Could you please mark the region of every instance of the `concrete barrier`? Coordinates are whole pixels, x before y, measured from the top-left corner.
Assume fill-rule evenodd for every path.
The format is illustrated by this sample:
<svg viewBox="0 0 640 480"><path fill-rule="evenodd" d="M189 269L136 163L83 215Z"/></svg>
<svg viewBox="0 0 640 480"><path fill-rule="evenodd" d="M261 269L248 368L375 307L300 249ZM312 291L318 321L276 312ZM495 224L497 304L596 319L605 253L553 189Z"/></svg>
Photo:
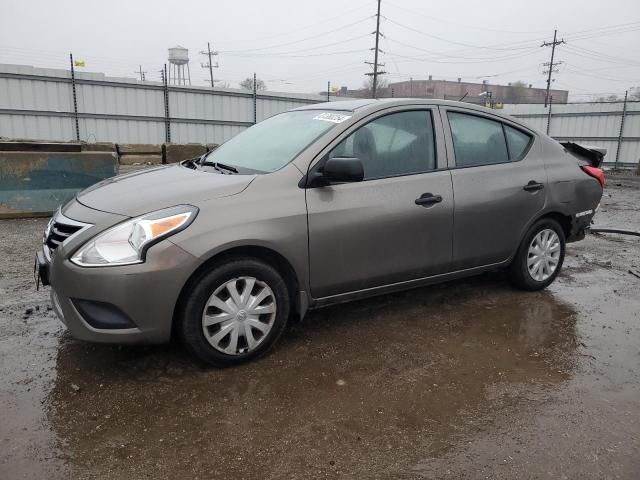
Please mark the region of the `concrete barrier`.
<svg viewBox="0 0 640 480"><path fill-rule="evenodd" d="M107 142L100 142L96 143L81 143L81 151L94 152L117 152L116 144Z"/></svg>
<svg viewBox="0 0 640 480"><path fill-rule="evenodd" d="M117 173L118 157L116 152L103 151L99 152L50 152L0 151L0 219L36 216L48 216L62 204L72 198L77 192Z"/></svg>
<svg viewBox="0 0 640 480"><path fill-rule="evenodd" d="M39 142L23 140L15 140L7 142L0 142L0 218L10 218L30 216L46 216L51 214L58 206L74 196L79 191L103 179L118 174L119 165L134 169L138 166L174 163L199 156L218 147L218 144L138 144Z"/></svg>
<svg viewBox="0 0 640 480"><path fill-rule="evenodd" d="M163 147L164 157L165 163L174 163L191 158L198 157L207 152L207 147L202 144L174 144L164 144Z"/></svg>
<svg viewBox="0 0 640 480"><path fill-rule="evenodd" d="M138 165L159 164L163 163L161 154L137 154L133 155L129 154L120 156L120 161L118 162L122 165Z"/></svg>
<svg viewBox="0 0 640 480"><path fill-rule="evenodd" d="M163 163L162 150L162 145L158 144L117 144L116 148L120 156L120 165L138 165L159 164Z"/></svg>
<svg viewBox="0 0 640 480"><path fill-rule="evenodd" d="M162 144L117 144L117 151L121 156L126 155L142 155L147 154L162 155Z"/></svg>

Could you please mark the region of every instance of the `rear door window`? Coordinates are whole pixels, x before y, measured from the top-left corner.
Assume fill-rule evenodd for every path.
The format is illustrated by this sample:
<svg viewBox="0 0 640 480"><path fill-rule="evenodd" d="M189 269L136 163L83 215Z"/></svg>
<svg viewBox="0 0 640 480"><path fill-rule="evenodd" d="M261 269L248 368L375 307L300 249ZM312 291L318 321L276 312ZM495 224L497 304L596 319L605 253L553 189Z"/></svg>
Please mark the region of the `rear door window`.
<svg viewBox="0 0 640 480"><path fill-rule="evenodd" d="M454 112L448 112L448 118L451 130L454 147L456 163L457 167L464 167L485 165L508 162L509 158L506 141L501 122L469 114Z"/></svg>

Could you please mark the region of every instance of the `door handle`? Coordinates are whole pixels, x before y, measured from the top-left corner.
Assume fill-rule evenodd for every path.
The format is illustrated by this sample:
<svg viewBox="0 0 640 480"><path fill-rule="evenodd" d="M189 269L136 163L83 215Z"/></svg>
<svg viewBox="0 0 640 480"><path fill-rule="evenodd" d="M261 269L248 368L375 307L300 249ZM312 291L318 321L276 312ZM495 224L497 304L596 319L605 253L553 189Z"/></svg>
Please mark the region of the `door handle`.
<svg viewBox="0 0 640 480"><path fill-rule="evenodd" d="M433 204L442 202L442 195L434 195L430 193L423 193L419 198L415 200L415 204L418 205L427 207L433 205Z"/></svg>
<svg viewBox="0 0 640 480"><path fill-rule="evenodd" d="M540 190L544 188L544 184L532 180L528 182L528 184L523 187L524 190L528 192L534 192Z"/></svg>

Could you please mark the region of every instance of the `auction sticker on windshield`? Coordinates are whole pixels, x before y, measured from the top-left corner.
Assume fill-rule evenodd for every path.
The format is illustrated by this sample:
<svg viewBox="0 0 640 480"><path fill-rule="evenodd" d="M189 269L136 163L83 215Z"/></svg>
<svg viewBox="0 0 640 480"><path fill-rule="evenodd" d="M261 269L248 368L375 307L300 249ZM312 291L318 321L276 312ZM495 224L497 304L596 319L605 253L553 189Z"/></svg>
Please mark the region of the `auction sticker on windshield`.
<svg viewBox="0 0 640 480"><path fill-rule="evenodd" d="M312 118L315 120L319 120L326 121L334 123L340 123L352 117L349 115L338 113L334 113L324 112Z"/></svg>

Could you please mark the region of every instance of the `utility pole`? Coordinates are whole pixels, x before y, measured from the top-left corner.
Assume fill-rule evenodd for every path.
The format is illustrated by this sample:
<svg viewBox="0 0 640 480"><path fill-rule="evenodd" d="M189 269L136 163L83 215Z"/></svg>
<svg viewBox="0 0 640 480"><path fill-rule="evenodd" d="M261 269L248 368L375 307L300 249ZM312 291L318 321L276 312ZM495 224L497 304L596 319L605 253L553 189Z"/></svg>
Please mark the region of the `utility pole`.
<svg viewBox="0 0 640 480"><path fill-rule="evenodd" d="M75 129L76 139L77 142L80 142L79 122L78 115L77 96L75 75L73 55L70 52L69 59L70 57L70 62L71 80L73 101Z"/></svg>
<svg viewBox="0 0 640 480"><path fill-rule="evenodd" d="M208 63L201 63L201 68L209 68L211 88L215 87L214 86L213 72L213 68L218 68L219 66L216 61L215 66L212 61L212 56L217 56L219 52L211 50L210 45L210 42L207 43L207 51L200 51L199 53L208 57Z"/></svg>
<svg viewBox="0 0 640 480"><path fill-rule="evenodd" d="M543 73L548 73L547 84L545 99L545 107L547 106L549 99L549 94L552 78L552 73L559 71L554 67L562 62L554 62L555 48L558 45L566 43L563 39L557 41L557 28L554 32L553 42L543 42L541 47L545 47L552 46L550 62L542 64L548 67L548 70Z"/></svg>
<svg viewBox="0 0 640 480"><path fill-rule="evenodd" d="M549 106L547 118L546 130L546 134L549 135L550 131L550 127L552 115L552 106L553 96L549 96Z"/></svg>
<svg viewBox="0 0 640 480"><path fill-rule="evenodd" d="M617 147L615 160L615 164L614 168L617 169L623 137L625 120L627 109L628 94L628 90L626 90L625 93L622 113L619 132L617 144Z"/></svg>
<svg viewBox="0 0 640 480"><path fill-rule="evenodd" d="M166 143L171 143L170 115L169 108L169 94L168 83L167 66L165 63L161 72L161 76L163 84L164 115L165 127L165 139Z"/></svg>
<svg viewBox="0 0 640 480"><path fill-rule="evenodd" d="M139 66L139 70L136 72L134 73L138 73L140 77L140 81L145 81L146 78L145 75L147 72L142 70L142 68L140 64Z"/></svg>
<svg viewBox="0 0 640 480"><path fill-rule="evenodd" d="M327 102L330 102L330 98L331 86L330 80L327 85Z"/></svg>
<svg viewBox="0 0 640 480"><path fill-rule="evenodd" d="M254 71L253 78L253 90L252 94L253 102L253 123L256 124L257 122L257 77L255 72Z"/></svg>
<svg viewBox="0 0 640 480"><path fill-rule="evenodd" d="M377 95L378 76L386 73L387 72L377 70L379 66L385 66L379 64L378 57L380 49L379 48L380 26L380 18L381 0L377 0L376 28L375 35L374 62L364 62L368 64L373 65L373 73L368 73L365 75L373 76L372 91L372 98L376 99Z"/></svg>

